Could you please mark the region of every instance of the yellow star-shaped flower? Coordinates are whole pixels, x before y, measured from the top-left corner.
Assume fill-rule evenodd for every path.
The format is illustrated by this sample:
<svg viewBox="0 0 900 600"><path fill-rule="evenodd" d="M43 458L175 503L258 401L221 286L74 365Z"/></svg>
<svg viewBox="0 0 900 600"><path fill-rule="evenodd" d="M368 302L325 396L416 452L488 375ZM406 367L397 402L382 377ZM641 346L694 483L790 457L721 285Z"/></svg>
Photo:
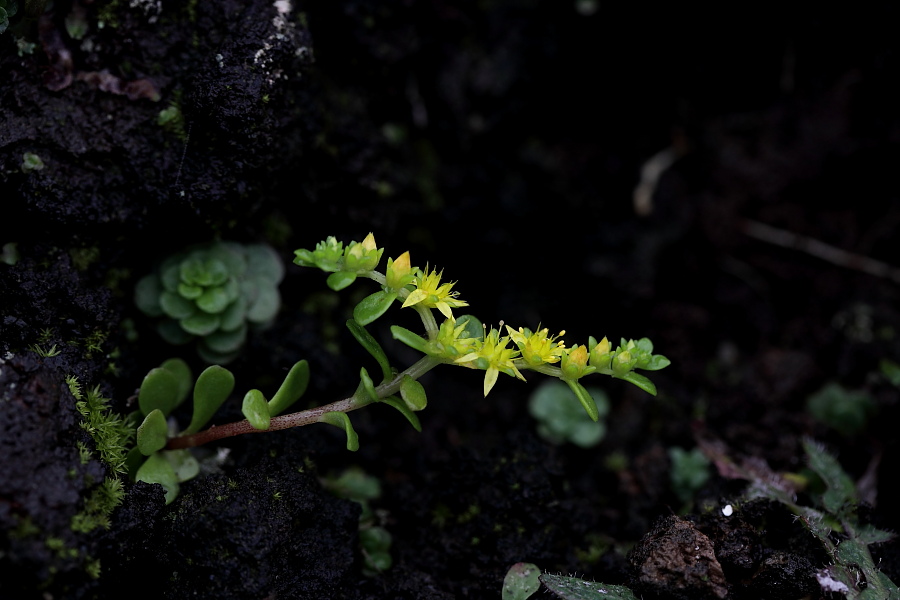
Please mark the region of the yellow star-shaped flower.
<svg viewBox="0 0 900 600"><path fill-rule="evenodd" d="M414 281L416 287L403 302L402 307L414 306L418 304L430 308L436 308L447 318L453 318L451 308L469 306L466 302L457 299L458 292L451 291L454 283L441 283L442 272L434 270L428 271L427 266L425 271L420 271Z"/></svg>

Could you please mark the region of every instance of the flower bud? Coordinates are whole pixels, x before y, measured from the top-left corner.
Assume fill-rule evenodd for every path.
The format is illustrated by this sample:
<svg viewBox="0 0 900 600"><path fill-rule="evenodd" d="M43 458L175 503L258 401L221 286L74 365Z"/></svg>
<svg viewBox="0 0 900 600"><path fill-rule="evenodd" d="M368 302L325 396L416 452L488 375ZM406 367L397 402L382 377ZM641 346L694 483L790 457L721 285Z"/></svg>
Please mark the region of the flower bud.
<svg viewBox="0 0 900 600"><path fill-rule="evenodd" d="M611 345L607 337L605 337L593 347L590 352L590 365L601 371L610 369L611 359L612 361L611 349Z"/></svg>
<svg viewBox="0 0 900 600"><path fill-rule="evenodd" d="M615 377L622 377L634 369L636 360L628 350L622 350L616 354L612 361L612 367Z"/></svg>

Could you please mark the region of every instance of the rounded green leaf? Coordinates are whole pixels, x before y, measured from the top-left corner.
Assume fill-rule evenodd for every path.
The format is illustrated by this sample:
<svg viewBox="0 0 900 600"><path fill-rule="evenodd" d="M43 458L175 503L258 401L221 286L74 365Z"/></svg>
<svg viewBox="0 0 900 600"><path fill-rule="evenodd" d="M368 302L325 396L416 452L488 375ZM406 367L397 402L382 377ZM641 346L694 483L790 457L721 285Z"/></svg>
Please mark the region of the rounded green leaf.
<svg viewBox="0 0 900 600"><path fill-rule="evenodd" d="M200 296L203 292L204 288L200 286L193 285L182 283L180 283L177 290L179 295L184 298L190 300L194 300Z"/></svg>
<svg viewBox="0 0 900 600"><path fill-rule="evenodd" d="M239 296L232 301L221 315L220 329L224 331L233 331L237 329L245 323L246 307L246 300L241 296Z"/></svg>
<svg viewBox="0 0 900 600"><path fill-rule="evenodd" d="M269 429L271 416L268 408L268 404L262 392L256 389L252 389L245 394L242 406L242 412L245 417L254 428L260 430L265 430Z"/></svg>
<svg viewBox="0 0 900 600"><path fill-rule="evenodd" d="M238 350L244 343L246 339L247 329L247 325L243 324L240 327L232 331L225 331L219 330L203 338L202 343L214 352L223 353L229 353Z"/></svg>
<svg viewBox="0 0 900 600"><path fill-rule="evenodd" d="M398 296L397 292L389 292L381 290L366 297L354 308L353 317L359 324L366 325L374 321L384 314L390 307L393 302Z"/></svg>
<svg viewBox="0 0 900 600"><path fill-rule="evenodd" d="M217 352L207 347L202 340L196 347L198 356L208 364L221 365L226 365L238 357L240 353L240 350L225 353Z"/></svg>
<svg viewBox="0 0 900 600"><path fill-rule="evenodd" d="M178 322L170 319L166 319L157 324L157 331L164 340L170 344L175 345L181 345L189 342L195 337L183 329Z"/></svg>
<svg viewBox="0 0 900 600"><path fill-rule="evenodd" d="M244 255L244 246L235 242L218 242L210 245L206 250L206 256L220 261L225 265L228 272L232 277L241 278L247 270L247 261Z"/></svg>
<svg viewBox="0 0 900 600"><path fill-rule="evenodd" d="M177 293L165 290L160 296L160 306L165 314L174 319L179 320L187 318L197 312L194 302L182 297Z"/></svg>
<svg viewBox="0 0 900 600"><path fill-rule="evenodd" d="M155 410L160 410L166 418L178 403L179 393L179 381L175 374L166 368L158 367L149 371L143 380L139 392L138 398L140 410L144 415L148 415Z"/></svg>
<svg viewBox="0 0 900 600"><path fill-rule="evenodd" d="M175 406L180 405L187 397L193 384L193 375L191 370L185 361L179 358L172 358L163 362L160 367L169 371L175 376L177 383L177 393Z"/></svg>
<svg viewBox="0 0 900 600"><path fill-rule="evenodd" d="M175 475L178 482L183 482L198 476L200 468L199 463L187 449L170 450L162 453L172 466Z"/></svg>
<svg viewBox="0 0 900 600"><path fill-rule="evenodd" d="M203 260L195 254L189 256L180 264L178 273L180 282L189 284L202 286L209 285L204 266Z"/></svg>
<svg viewBox="0 0 900 600"><path fill-rule="evenodd" d="M222 313L228 307L229 303L234 298L229 298L229 294L224 287L217 286L206 288L195 301L196 305L204 312L214 314Z"/></svg>
<svg viewBox="0 0 900 600"><path fill-rule="evenodd" d="M200 336L205 336L216 330L221 322L221 318L217 315L200 312L187 318L179 321L183 329L188 332Z"/></svg>
<svg viewBox="0 0 900 600"><path fill-rule="evenodd" d="M231 393L234 388L235 383L233 374L226 368L216 365L212 365L203 371L198 378L194 388L193 401L193 413L191 422L188 428L184 430L183 435L195 433L207 423Z"/></svg>
<svg viewBox="0 0 900 600"><path fill-rule="evenodd" d="M305 392L308 386L310 375L309 366L307 360L301 360L294 365L288 373L278 390L268 404L268 411L271 416L275 416L281 413L295 403Z"/></svg>
<svg viewBox="0 0 900 600"><path fill-rule="evenodd" d="M535 565L531 563L515 563L508 571L504 578L501 596L501 600L526 600L538 591L541 585L539 578L540 574L540 569Z"/></svg>
<svg viewBox="0 0 900 600"><path fill-rule="evenodd" d="M139 309L148 316L155 317L162 315L163 313L160 303L160 299L163 289L158 276L154 273L139 280L135 287L135 294L134 299L135 303Z"/></svg>
<svg viewBox="0 0 900 600"><path fill-rule="evenodd" d="M276 315L280 307L280 296L278 290L274 287L263 286L258 289L256 298L250 304L246 314L247 320L253 323L260 324L264 324L270 322Z"/></svg>
<svg viewBox="0 0 900 600"><path fill-rule="evenodd" d="M180 255L175 255L164 261L159 270L160 276L160 280L164 289L175 294L179 284L182 283L180 276Z"/></svg>
<svg viewBox="0 0 900 600"><path fill-rule="evenodd" d="M138 470L136 476L136 481L142 481L153 484L159 484L163 486L165 490L166 504L171 503L177 496L180 490L177 477L171 463L160 453L155 453L148 458Z"/></svg>
<svg viewBox="0 0 900 600"><path fill-rule="evenodd" d="M285 271L283 262L278 254L273 248L266 244L255 244L244 246L245 255L248 263L248 271L253 274L253 278L261 278L266 280L272 285L276 285L282 281Z"/></svg>
<svg viewBox="0 0 900 600"><path fill-rule="evenodd" d="M168 438L168 428L166 419L161 410L155 409L148 414L142 423L137 429L137 446L143 455L149 456L162 449L166 446Z"/></svg>
<svg viewBox="0 0 900 600"><path fill-rule="evenodd" d="M400 389L401 397L410 410L419 411L425 408L427 404L427 397L423 386L417 381L412 378L408 375L404 375L401 380Z"/></svg>
<svg viewBox="0 0 900 600"><path fill-rule="evenodd" d="M339 271L331 274L326 278L326 283L331 290L338 291L344 289L353 283L357 279L357 274L352 272Z"/></svg>

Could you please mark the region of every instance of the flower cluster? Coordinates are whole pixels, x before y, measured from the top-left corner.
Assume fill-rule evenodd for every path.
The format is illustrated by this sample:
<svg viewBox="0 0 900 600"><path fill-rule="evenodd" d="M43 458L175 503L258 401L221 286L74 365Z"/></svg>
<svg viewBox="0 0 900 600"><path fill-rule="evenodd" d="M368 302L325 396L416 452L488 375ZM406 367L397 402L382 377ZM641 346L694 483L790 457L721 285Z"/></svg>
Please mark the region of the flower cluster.
<svg viewBox="0 0 900 600"><path fill-rule="evenodd" d="M670 364L665 357L652 354L653 346L649 339L623 340L616 350L605 336L600 342L590 337L588 344L567 347L561 339L565 331L552 336L547 328L530 329L505 327L487 329L470 314L454 318L453 309L469 306L453 288L456 282L442 282L443 272L426 266L424 270L413 266L408 251L388 261L384 275L375 271L383 250L376 246L373 235L369 234L362 243L351 242L346 248L332 236L317 245L315 251L297 250L295 263L305 266L314 266L331 273L327 283L334 289L341 289L360 276L373 279L383 288L364 299L354 310L354 319L363 326L382 316L395 301L417 309L425 327L425 337L400 327L392 327L395 338L424 353L438 364L453 364L485 371L483 391L486 396L494 386L501 372L523 380L522 370L531 370L560 379L568 385L591 415L596 411L593 401L578 380L594 372L626 380L651 393L655 393L655 387L649 379L634 372L635 369L658 370ZM430 310L435 308L445 319L438 325Z"/></svg>

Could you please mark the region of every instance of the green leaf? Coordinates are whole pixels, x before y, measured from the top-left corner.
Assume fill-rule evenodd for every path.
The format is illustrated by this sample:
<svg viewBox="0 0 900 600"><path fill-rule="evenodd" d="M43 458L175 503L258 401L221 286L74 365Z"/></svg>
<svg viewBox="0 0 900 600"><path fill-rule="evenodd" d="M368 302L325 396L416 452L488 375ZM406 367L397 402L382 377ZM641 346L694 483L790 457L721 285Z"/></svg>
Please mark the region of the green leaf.
<svg viewBox="0 0 900 600"><path fill-rule="evenodd" d="M225 354L237 351L244 343L246 339L248 327L242 323L240 327L232 331L228 331L218 330L201 339L201 343L205 345L211 350L215 352Z"/></svg>
<svg viewBox="0 0 900 600"><path fill-rule="evenodd" d="M223 312L234 298L230 297L225 287L216 286L205 289L195 300L197 306L206 313L213 314L218 314Z"/></svg>
<svg viewBox="0 0 900 600"><path fill-rule="evenodd" d="M213 365L204 370L198 378L194 388L193 401L193 413L191 422L188 428L183 431L181 435L188 435L198 432L210 419L232 392L235 384L233 374L227 369L218 365Z"/></svg>
<svg viewBox="0 0 900 600"><path fill-rule="evenodd" d="M357 274L355 273L343 271L339 271L328 276L326 282L329 288L335 291L339 291L344 289L353 283L357 279Z"/></svg>
<svg viewBox="0 0 900 600"><path fill-rule="evenodd" d="M460 338L483 339L485 333L485 329L481 321L472 315L465 314L456 318L456 326L465 325L465 329Z"/></svg>
<svg viewBox="0 0 900 600"><path fill-rule="evenodd" d="M393 338L400 341L413 348L421 352L426 353L427 343L425 339L409 330L396 325L391 327L391 330Z"/></svg>
<svg viewBox="0 0 900 600"><path fill-rule="evenodd" d="M368 397L371 401L376 402L381 401L375 388L374 382L368 374L366 368L360 368L360 376L361 382L359 387L365 390Z"/></svg>
<svg viewBox="0 0 900 600"><path fill-rule="evenodd" d="M138 470L136 476L136 481L143 481L152 484L159 484L163 486L165 490L166 504L170 504L177 496L180 489L175 471L170 462L160 453L155 453L150 456Z"/></svg>
<svg viewBox="0 0 900 600"><path fill-rule="evenodd" d="M217 315L198 312L197 313L185 319L179 321L182 328L192 334L200 336L205 336L215 331L219 326L222 319Z"/></svg>
<svg viewBox="0 0 900 600"><path fill-rule="evenodd" d="M172 358L163 362L160 367L169 371L175 376L177 383L177 393L175 406L179 406L187 397L191 389L193 382L193 375L191 370L185 361L179 358Z"/></svg>
<svg viewBox="0 0 900 600"><path fill-rule="evenodd" d="M176 293L168 291L163 291L159 297L160 306L165 314L174 319L179 320L187 318L197 312L197 308L193 302L183 297Z"/></svg>
<svg viewBox="0 0 900 600"><path fill-rule="evenodd" d="M656 386L646 377L633 371L630 371L620 378L635 385L646 392L654 396L657 394Z"/></svg>
<svg viewBox="0 0 900 600"><path fill-rule="evenodd" d="M539 578L540 574L540 569L535 565L531 563L524 563L520 562L515 564L509 569L504 578L501 596L501 600L525 600L533 595L540 589L541 583Z"/></svg>
<svg viewBox="0 0 900 600"><path fill-rule="evenodd" d="M168 439L168 427L166 419L161 410L155 409L148 414L142 423L137 429L137 446L143 455L149 456L165 447Z"/></svg>
<svg viewBox="0 0 900 600"><path fill-rule="evenodd" d="M419 411L424 409L427 404L427 397L423 386L417 381L412 378L408 375L404 375L401 380L400 387L400 394L407 407L414 411Z"/></svg>
<svg viewBox="0 0 900 600"><path fill-rule="evenodd" d="M204 288L200 286L186 284L181 282L178 287L178 294L183 298L190 300L194 300L202 295Z"/></svg>
<svg viewBox="0 0 900 600"><path fill-rule="evenodd" d="M245 417L255 429L261 430L265 430L269 429L271 416L269 413L268 404L262 392L256 389L252 389L245 394L242 406L242 412Z"/></svg>
<svg viewBox="0 0 900 600"><path fill-rule="evenodd" d="M162 338L168 343L174 345L182 345L187 343L194 339L193 335L184 330L178 322L171 319L164 319L157 324L157 331Z"/></svg>
<svg viewBox="0 0 900 600"><path fill-rule="evenodd" d="M241 295L234 299L222 313L221 316L220 329L224 331L233 331L245 324L247 300Z"/></svg>
<svg viewBox="0 0 900 600"><path fill-rule="evenodd" d="M389 361L382 347L368 331L355 320L351 319L346 322L346 325L354 337L376 360L381 368L383 376L383 381L389 381L393 376L393 372L390 366Z"/></svg>
<svg viewBox="0 0 900 600"><path fill-rule="evenodd" d="M164 451L162 454L172 466L175 475L178 482L183 482L198 476L200 468L199 463L187 449Z"/></svg>
<svg viewBox="0 0 900 600"><path fill-rule="evenodd" d="M378 291L366 297L354 308L353 317L359 324L366 325L376 320L386 312L397 297L399 293L392 291Z"/></svg>
<svg viewBox="0 0 900 600"><path fill-rule="evenodd" d="M640 367L644 370L653 371L660 370L670 365L671 361L666 357L662 355L653 355L649 362L646 366Z"/></svg>
<svg viewBox="0 0 900 600"><path fill-rule="evenodd" d="M284 264L279 255L272 247L266 244L252 244L243 247L248 266L248 270L252 273L254 278L266 279L273 287L282 281L285 272Z"/></svg>
<svg viewBox="0 0 900 600"><path fill-rule="evenodd" d="M563 381L568 385L575 395L592 421L596 422L599 418L599 411L596 403L587 390L576 380L564 379Z"/></svg>
<svg viewBox="0 0 900 600"><path fill-rule="evenodd" d="M386 404L396 409L406 418L416 431L421 433L422 429L420 422L416 414L409 409L405 403L395 396L390 396L381 400L381 403Z"/></svg>
<svg viewBox="0 0 900 600"><path fill-rule="evenodd" d="M158 276L154 273L146 276L139 280L135 287L135 293L134 300L139 310L151 317L157 317L163 314L160 304L160 299L163 289Z"/></svg>
<svg viewBox="0 0 900 600"><path fill-rule="evenodd" d="M335 411L322 414L319 418L318 422L326 423L344 429L347 437L347 450L351 451L355 451L359 449L358 437L346 413Z"/></svg>
<svg viewBox="0 0 900 600"><path fill-rule="evenodd" d="M145 462L146 458L136 445L130 449L125 458L125 463L126 472L130 481L134 483L137 472L142 464Z"/></svg>
<svg viewBox="0 0 900 600"><path fill-rule="evenodd" d="M258 287L256 298L249 304L246 315L247 320L253 323L260 324L265 324L271 321L276 315L280 307L281 302L279 293L277 288L265 285Z"/></svg>
<svg viewBox="0 0 900 600"><path fill-rule="evenodd" d="M159 367L150 370L144 378L138 396L140 411L146 416L156 409L161 411L164 417L167 417L177 404L179 396L179 381L175 374L167 368Z"/></svg>
<svg viewBox="0 0 900 600"><path fill-rule="evenodd" d="M637 600L632 591L626 587L601 583L547 573L542 573L539 580L552 592L564 600Z"/></svg>
<svg viewBox="0 0 900 600"><path fill-rule="evenodd" d="M288 408L301 398L307 389L310 378L310 372L307 360L301 360L294 365L288 373L278 390L268 404L268 408L270 416L276 416Z"/></svg>
<svg viewBox="0 0 900 600"><path fill-rule="evenodd" d="M808 457L808 466L821 477L827 488L822 497L822 504L827 512L837 516L842 514L847 507L858 504L858 499L854 483L842 468L836 459L820 445L808 439L804 439L802 444Z"/></svg>

